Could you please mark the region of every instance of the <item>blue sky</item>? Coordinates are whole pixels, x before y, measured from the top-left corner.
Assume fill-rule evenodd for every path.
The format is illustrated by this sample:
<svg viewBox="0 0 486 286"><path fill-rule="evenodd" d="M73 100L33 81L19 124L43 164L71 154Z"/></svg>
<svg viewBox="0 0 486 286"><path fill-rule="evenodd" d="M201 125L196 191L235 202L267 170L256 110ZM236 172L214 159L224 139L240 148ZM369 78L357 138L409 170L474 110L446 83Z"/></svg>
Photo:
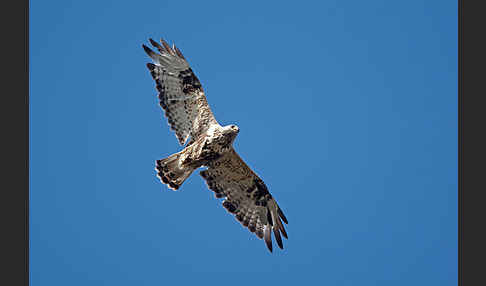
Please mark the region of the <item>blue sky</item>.
<svg viewBox="0 0 486 286"><path fill-rule="evenodd" d="M457 285L457 1L306 1L230 1L30 1L30 285L297 285ZM202 83L215 116L221 124L237 124L241 129L234 146L247 163L261 176L289 219L284 251L268 252L264 243L241 226L218 202L197 173L186 181L179 192L170 191L155 178L154 161L181 150L159 107L155 87L145 64L150 61L140 46L151 37L177 43Z"/></svg>

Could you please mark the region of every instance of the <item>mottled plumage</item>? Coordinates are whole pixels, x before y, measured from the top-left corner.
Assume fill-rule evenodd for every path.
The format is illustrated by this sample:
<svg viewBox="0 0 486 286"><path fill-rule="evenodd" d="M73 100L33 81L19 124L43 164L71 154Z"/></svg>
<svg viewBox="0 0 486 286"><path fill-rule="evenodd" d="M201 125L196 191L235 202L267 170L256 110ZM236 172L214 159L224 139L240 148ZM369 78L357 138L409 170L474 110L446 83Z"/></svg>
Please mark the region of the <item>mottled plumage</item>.
<svg viewBox="0 0 486 286"><path fill-rule="evenodd" d="M193 72L180 50L173 45L172 49L163 39L160 44L150 39L150 43L160 52L158 54L143 44L144 49L154 62L146 64L154 80L159 94L159 100L167 118L171 129L175 131L178 141L182 146L190 138L189 142L183 150L164 159L156 161L157 175L163 184L176 191L190 175L199 167L208 167L199 173L204 179L217 198L224 198L222 205L229 212L233 214L238 221L265 242L269 250L272 251L271 233L273 232L278 246L283 249L281 234L287 239L287 234L282 223L289 223L265 184L245 163L236 152L232 145L239 131L238 126L232 125L223 127L219 125L210 109L200 82Z"/></svg>

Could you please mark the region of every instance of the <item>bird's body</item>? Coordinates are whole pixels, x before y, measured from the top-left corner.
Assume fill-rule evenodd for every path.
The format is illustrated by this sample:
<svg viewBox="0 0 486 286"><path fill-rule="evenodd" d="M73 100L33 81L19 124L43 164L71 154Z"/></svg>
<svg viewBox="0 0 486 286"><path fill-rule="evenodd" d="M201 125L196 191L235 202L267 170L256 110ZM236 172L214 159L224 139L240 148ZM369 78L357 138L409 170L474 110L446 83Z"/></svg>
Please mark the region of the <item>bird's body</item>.
<svg viewBox="0 0 486 286"><path fill-rule="evenodd" d="M209 189L215 193L216 198L225 198L223 205L229 212L234 214L237 220L260 238L264 238L268 248L272 252L271 233L272 229L279 248L283 248L280 232L287 239L287 234L281 221L287 222L286 218L264 183L244 162L233 148L233 143L240 129L235 125L221 126L216 120L210 109L200 83L180 51L175 46L171 48L165 41L161 40L162 45L150 39L153 46L159 50L159 55L144 45L144 49L154 62L147 64L159 92L160 105L164 110L171 127L175 132L180 144L183 145L190 138L189 142L183 150L164 159L156 161L157 176L173 190L178 190L185 180L199 167L208 167L199 173L205 180Z"/></svg>
<svg viewBox="0 0 486 286"><path fill-rule="evenodd" d="M233 125L222 127L218 124L214 124L198 138L178 153L173 158L177 157L177 165L172 167L172 170L176 169L187 170L194 170L203 166L209 166L211 162L224 156L224 155L232 150L232 144L239 130L235 125ZM167 166L166 162L173 162L171 161L157 160L157 165L158 177L172 189L177 190L184 181L191 174L184 175L181 177L176 175L177 173L173 172L171 173L168 168L166 174L164 171L164 166ZM188 172L180 172L184 174Z"/></svg>

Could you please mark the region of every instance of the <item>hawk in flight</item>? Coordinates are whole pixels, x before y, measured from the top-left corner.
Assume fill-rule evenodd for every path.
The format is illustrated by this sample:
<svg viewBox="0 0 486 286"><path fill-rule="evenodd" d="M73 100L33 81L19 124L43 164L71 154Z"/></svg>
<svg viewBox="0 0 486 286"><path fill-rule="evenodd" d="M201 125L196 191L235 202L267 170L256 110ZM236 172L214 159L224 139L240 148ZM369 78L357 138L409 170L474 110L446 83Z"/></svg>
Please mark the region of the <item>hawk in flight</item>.
<svg viewBox="0 0 486 286"><path fill-rule="evenodd" d="M200 167L208 167L199 173L207 184L208 188L215 193L216 198L224 198L222 205L228 212L232 213L241 224L246 227L259 238L264 240L271 253L272 249L272 231L279 247L283 249L281 234L287 239L287 234L282 223L288 224L287 219L261 179L247 166L234 149L232 145L240 129L235 125L222 126L218 124L208 104L200 82L193 72L182 53L175 45L171 47L161 38L161 45L150 38L150 42L159 52L158 54L143 44L143 48L152 60L147 66L156 84L160 105L164 110L170 126L175 133L180 145L184 145L189 138L188 144L183 150L168 157L156 161L156 169L158 178L171 189L178 190L185 180L190 176L192 172Z"/></svg>

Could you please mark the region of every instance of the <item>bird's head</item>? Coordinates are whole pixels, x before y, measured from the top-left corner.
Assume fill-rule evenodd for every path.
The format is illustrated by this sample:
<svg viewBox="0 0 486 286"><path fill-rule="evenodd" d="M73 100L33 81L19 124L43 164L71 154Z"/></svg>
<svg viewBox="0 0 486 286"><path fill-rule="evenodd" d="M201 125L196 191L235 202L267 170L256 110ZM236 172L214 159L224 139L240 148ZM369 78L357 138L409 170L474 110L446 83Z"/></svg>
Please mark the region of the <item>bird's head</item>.
<svg viewBox="0 0 486 286"><path fill-rule="evenodd" d="M231 124L233 125L229 125L224 128L228 128L228 130L232 133L236 133L236 135L239 131L239 127L237 125Z"/></svg>
<svg viewBox="0 0 486 286"><path fill-rule="evenodd" d="M233 141L236 137L239 132L239 127L233 124L232 125L228 125L224 127L223 128L223 132L226 136L230 137L230 141L233 142Z"/></svg>

